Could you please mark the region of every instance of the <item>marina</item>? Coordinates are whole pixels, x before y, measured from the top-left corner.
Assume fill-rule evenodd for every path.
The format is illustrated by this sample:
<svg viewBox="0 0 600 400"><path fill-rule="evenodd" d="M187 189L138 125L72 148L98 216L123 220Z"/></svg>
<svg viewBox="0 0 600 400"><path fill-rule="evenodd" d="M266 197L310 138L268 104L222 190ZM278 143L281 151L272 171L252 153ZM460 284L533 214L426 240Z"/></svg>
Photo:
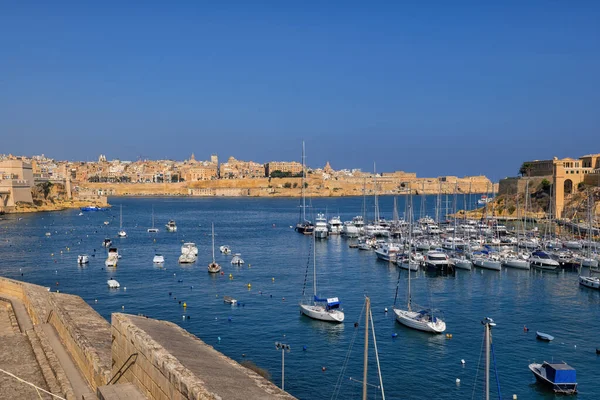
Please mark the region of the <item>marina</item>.
<svg viewBox="0 0 600 400"><path fill-rule="evenodd" d="M595 379L597 334L600 329L600 291L580 285L578 269L562 266L553 271L538 268L458 269L446 275L421 267L411 273L410 287L413 299L430 309L443 310L444 334L434 335L407 328L394 320L394 295L398 286L398 304L407 307L408 271L391 262L379 261L374 251L360 251L349 246L358 240L335 234L317 242L311 235L298 235L291 226L298 220L297 199L256 199L118 198L127 217L127 236L116 241L114 228L103 225L103 220L118 221L119 208L78 216L78 210L22 216L8 215L0 222L0 274L80 296L107 320L113 311L141 314L174 322L237 361L248 359L271 373L273 383L281 382L281 355L273 347L274 341L286 341L292 349L285 359L285 389L298 398L329 398L355 332L354 323L360 320L365 294L370 297L386 397L418 399L429 393L440 399L468 398L483 391L483 372L477 369L482 340L480 320L489 315L499 324L494 330L497 369L503 393L525 399L554 397L553 390L537 384L527 365L552 360L567 360L577 370L578 398L598 398L600 389ZM298 311L307 264L312 275L315 256L319 299L335 294L345 315L344 323L333 324L301 316ZM313 215L333 209L342 221L351 221L362 210L362 197L312 200ZM148 217L153 206L157 226L176 219L178 231L148 234ZM362 341L348 363L346 376L362 376ZM351 398L361 392L361 385L348 379L339 389L341 398ZM380 196L379 201L380 216L392 219L393 197ZM234 266L220 245L244 255L244 264ZM207 274L206 266L214 260L222 266L223 274ZM196 262L178 265L177 259L185 252L198 258ZM427 196L425 215L434 215L435 196ZM432 261L439 256L434 239L426 240ZM549 343L536 339L536 331L551 332L554 339ZM118 264L117 268L106 267L107 250ZM90 255L88 264L77 265L78 255ZM102 246L106 237L119 244L114 248ZM164 263L153 264L153 255L164 256ZM405 198L399 197L398 206L402 218ZM108 280L118 281L119 287L107 288ZM213 243L211 222L217 221ZM417 195L415 215L421 214ZM370 383L378 385L375 373ZM590 273L584 266L581 276Z"/></svg>

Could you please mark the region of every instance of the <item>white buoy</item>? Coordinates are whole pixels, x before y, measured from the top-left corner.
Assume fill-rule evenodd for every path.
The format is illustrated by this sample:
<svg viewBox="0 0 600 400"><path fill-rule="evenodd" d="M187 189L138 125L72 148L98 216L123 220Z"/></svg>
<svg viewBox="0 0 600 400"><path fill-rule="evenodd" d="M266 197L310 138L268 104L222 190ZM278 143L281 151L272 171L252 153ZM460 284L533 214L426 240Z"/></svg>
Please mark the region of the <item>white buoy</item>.
<svg viewBox="0 0 600 400"><path fill-rule="evenodd" d="M459 382L461 382L459 378L456 378L456 383L457 385L461 383Z"/></svg>
<svg viewBox="0 0 600 400"><path fill-rule="evenodd" d="M385 308L384 311L386 314L388 312L388 308Z"/></svg>
<svg viewBox="0 0 600 400"><path fill-rule="evenodd" d="M461 364L464 365L465 364L465 360L463 359L461 359Z"/></svg>
<svg viewBox="0 0 600 400"><path fill-rule="evenodd" d="M125 288L124 286L124 290L127 290L126 286Z"/></svg>
<svg viewBox="0 0 600 400"><path fill-rule="evenodd" d="M512 398L513 400L517 400L517 395L515 394L513 394Z"/></svg>

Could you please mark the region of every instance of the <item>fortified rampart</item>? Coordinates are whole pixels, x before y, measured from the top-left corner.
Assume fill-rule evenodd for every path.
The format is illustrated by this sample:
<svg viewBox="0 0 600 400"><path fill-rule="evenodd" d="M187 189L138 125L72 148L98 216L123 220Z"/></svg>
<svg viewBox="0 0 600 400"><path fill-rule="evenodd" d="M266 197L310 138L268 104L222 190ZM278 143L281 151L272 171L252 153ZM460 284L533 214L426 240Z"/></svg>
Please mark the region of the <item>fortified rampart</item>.
<svg viewBox="0 0 600 400"><path fill-rule="evenodd" d="M20 329L27 338L41 372L40 385L52 393L67 399L144 399L238 399L242 400L275 399L294 399L269 381L225 356L173 323L118 313L112 315L112 326L78 296L50 292L48 288L0 277L0 302L10 302L15 311ZM0 385L0 398L16 393ZM25 390L29 386L19 386L16 391ZM22 384L11 380L12 386Z"/></svg>

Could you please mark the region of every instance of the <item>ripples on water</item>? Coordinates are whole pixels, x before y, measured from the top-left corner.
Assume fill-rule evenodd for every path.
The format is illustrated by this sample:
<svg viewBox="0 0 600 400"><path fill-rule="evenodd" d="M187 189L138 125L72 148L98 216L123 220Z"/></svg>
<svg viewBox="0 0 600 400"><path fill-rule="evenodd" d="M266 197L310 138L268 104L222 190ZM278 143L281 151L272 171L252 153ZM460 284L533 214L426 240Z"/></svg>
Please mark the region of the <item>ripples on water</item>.
<svg viewBox="0 0 600 400"><path fill-rule="evenodd" d="M578 287L576 272L540 273L514 270L458 272L456 277L431 277L420 273L412 282L414 302L442 309L453 339L412 331L396 323L391 310L398 280L398 268L376 260L375 253L349 249L347 240L338 236L316 243L319 291L323 295L341 297L346 315L345 324L333 325L300 317L298 307L312 240L289 229L297 220L297 199L270 199L114 198L110 203L123 206L123 219L128 238L116 239L119 220L118 209L78 216L78 210L6 217L0 223L0 274L79 295L108 320L112 312L138 313L175 322L237 361L249 359L270 372L276 385L281 381L281 353L274 348L275 340L290 344L292 349L286 356L286 389L301 399L329 399L353 337L356 336L339 399L360 398L361 386L347 377L362 380L363 325L355 336L354 322L359 320L365 293L371 297L383 377L387 398L420 399L459 399L482 398L483 370L477 371L483 335L482 317L489 316L497 322L493 337L503 398L511 398L514 392L522 399L556 397L536 384L527 366L531 361L566 361L577 369L580 392L577 398L600 399L600 389L596 374L599 361L594 349L600 346L600 292ZM240 252L247 264L241 268L229 265L230 257L216 253L226 275L208 275L206 267L211 258L210 223L215 222L216 245L229 244L234 253ZM361 212L362 198L313 200L314 209L340 215L344 221ZM116 271L103 268L106 252L100 244L105 237L112 237L123 256ZM191 266L181 266L176 263L182 241L195 241L199 248L199 260ZM75 260L80 253L96 254L88 266L78 267ZM406 302L406 271L400 277L398 303ZM552 343L539 342L535 338L536 329L556 336ZM370 353L369 383L378 384L373 352ZM391 219L392 198L380 198L381 210ZM164 269L154 266L151 259L156 251L166 257ZM180 228L177 233L165 233L164 224L172 217ZM232 308L222 302L223 295L234 296L242 305ZM121 283L121 290L108 290L105 281L112 276ZM159 233L149 235L152 205ZM531 329L529 333L522 332L525 324ZM371 398L375 398L375 389L370 387ZM188 303L185 311L178 301Z"/></svg>

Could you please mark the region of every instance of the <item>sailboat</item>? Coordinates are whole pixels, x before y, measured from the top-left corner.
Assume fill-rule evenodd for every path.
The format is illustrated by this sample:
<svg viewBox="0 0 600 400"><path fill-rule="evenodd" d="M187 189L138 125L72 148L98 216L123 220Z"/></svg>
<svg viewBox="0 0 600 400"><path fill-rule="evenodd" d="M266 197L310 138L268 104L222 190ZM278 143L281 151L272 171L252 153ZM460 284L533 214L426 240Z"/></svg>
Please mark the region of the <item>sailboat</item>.
<svg viewBox="0 0 600 400"><path fill-rule="evenodd" d="M443 333L446 329L446 324L442 319L435 315L432 309L422 309L416 311L412 309L411 286L411 272L409 268L408 272L408 293L407 308L403 309L399 308L394 305L393 310L396 316L396 320L400 323L410 328L422 331L434 333ZM397 296L398 286L397 284L396 293L396 298ZM409 211L409 220L410 216L411 211Z"/></svg>
<svg viewBox="0 0 600 400"><path fill-rule="evenodd" d="M317 296L316 273L316 240L313 235L313 300L307 304L300 303L300 309L301 313L313 319L331 322L340 323L344 321L345 314L340 308L340 302L337 297L327 298L320 298ZM307 273L308 271L308 265L307 267Z"/></svg>
<svg viewBox="0 0 600 400"><path fill-rule="evenodd" d="M123 238L127 237L127 235L126 231L123 230L122 225L122 205L120 205L120 229L118 233L118 237Z"/></svg>
<svg viewBox="0 0 600 400"><path fill-rule="evenodd" d="M215 254L214 233L214 223L212 223L212 261L208 266L208 272L211 273L217 273L221 271L221 267L215 260Z"/></svg>
<svg viewBox="0 0 600 400"><path fill-rule="evenodd" d="M408 234L407 244L403 246L407 253L402 257L398 258L396 261L397 266L403 269L414 271L417 271L420 263L416 261L412 253L412 222L413 218L412 209L412 195L413 194L409 193L409 199L407 202Z"/></svg>
<svg viewBox="0 0 600 400"><path fill-rule="evenodd" d="M364 308L365 310L365 332L364 339L363 362L363 373L362 382L351 377L348 379L362 384L362 400L367 400L368 396L368 386L372 386L381 391L381 399L385 400L385 394L381 372L376 337L371 308L370 298L366 295ZM369 325L371 328L379 381L379 385L368 384L368 365L369 343ZM345 374L348 364L348 356L345 360L334 388L334 392L330 399L337 399L340 395L342 381L344 380ZM353 346L351 343L348 355L349 355Z"/></svg>
<svg viewBox="0 0 600 400"><path fill-rule="evenodd" d="M300 207L302 208L300 221L297 224L295 230L299 233L307 235L313 234L314 226L311 222L307 220L306 215L306 203L305 188L306 184L305 182L306 178L305 157L305 145L303 141L302 146L302 176L301 189L302 203Z"/></svg>
<svg viewBox="0 0 600 400"><path fill-rule="evenodd" d="M147 229L147 232L150 233L158 233L160 229L156 228L155 227L154 214L154 210L152 206L152 227Z"/></svg>

